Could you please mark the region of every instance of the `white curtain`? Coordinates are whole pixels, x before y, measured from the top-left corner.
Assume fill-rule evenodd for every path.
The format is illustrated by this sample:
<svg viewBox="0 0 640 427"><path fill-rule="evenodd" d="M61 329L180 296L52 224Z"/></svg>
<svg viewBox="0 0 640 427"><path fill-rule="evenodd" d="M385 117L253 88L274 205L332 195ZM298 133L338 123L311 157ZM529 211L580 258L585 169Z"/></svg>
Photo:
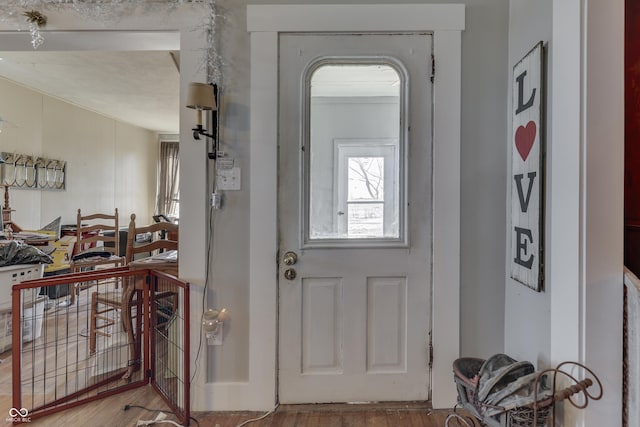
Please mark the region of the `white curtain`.
<svg viewBox="0 0 640 427"><path fill-rule="evenodd" d="M160 140L159 171L158 186L156 210L156 214L164 214L170 217L179 217L178 209L179 205L179 143L176 141L168 141Z"/></svg>

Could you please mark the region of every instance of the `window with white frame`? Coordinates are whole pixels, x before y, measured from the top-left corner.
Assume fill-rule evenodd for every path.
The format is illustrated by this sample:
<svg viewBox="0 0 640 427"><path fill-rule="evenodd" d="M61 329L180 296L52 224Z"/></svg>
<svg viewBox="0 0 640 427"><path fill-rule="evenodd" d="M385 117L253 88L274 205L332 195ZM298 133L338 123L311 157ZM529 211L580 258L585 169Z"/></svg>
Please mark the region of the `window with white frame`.
<svg viewBox="0 0 640 427"><path fill-rule="evenodd" d="M304 195L306 217L303 239L308 246L359 242L363 244L394 244L403 243L405 211L402 201L406 195L404 140L401 129L404 86L407 82L393 64L384 59L341 58L336 60L328 59L309 71L307 92L308 114L304 159Z"/></svg>

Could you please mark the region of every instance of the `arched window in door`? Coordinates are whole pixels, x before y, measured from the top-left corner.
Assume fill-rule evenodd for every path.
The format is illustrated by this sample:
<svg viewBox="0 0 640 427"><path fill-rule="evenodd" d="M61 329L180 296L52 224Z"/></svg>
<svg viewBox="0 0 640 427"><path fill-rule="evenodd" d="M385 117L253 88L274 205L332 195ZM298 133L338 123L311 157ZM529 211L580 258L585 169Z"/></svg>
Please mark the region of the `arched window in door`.
<svg viewBox="0 0 640 427"><path fill-rule="evenodd" d="M307 111L304 171L305 221L303 238L306 245L392 245L405 244L405 208L406 182L405 178L406 152L402 124L404 120L407 82L401 67L388 58L354 58L326 58L308 69L305 99Z"/></svg>

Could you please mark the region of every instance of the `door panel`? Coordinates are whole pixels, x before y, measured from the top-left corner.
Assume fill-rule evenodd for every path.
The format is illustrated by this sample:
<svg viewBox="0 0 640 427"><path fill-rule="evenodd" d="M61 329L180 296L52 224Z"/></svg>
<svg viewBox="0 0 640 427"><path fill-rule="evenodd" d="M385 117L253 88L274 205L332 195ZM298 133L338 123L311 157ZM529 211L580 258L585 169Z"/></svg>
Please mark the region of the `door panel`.
<svg viewBox="0 0 640 427"><path fill-rule="evenodd" d="M302 283L302 311L303 315L302 326L302 374L325 373L329 372L338 373L343 372L342 346L342 328L343 320L341 300L342 290L341 280L337 278L303 278Z"/></svg>
<svg viewBox="0 0 640 427"><path fill-rule="evenodd" d="M279 183L278 192L280 255L293 250L297 255L296 263L279 259L279 401L285 403L424 400L429 396L428 339L430 329L431 267L431 180L432 160L431 137L431 85L427 77L431 62L431 37L427 35L312 35L288 34L280 38ZM316 87L313 77L317 70L322 77Z"/></svg>
<svg viewBox="0 0 640 427"><path fill-rule="evenodd" d="M407 319L406 307L407 293L406 278L400 277L391 278L377 277L368 277L367 282L367 312L368 316L367 323L367 373L401 373L406 371L406 336L405 319Z"/></svg>

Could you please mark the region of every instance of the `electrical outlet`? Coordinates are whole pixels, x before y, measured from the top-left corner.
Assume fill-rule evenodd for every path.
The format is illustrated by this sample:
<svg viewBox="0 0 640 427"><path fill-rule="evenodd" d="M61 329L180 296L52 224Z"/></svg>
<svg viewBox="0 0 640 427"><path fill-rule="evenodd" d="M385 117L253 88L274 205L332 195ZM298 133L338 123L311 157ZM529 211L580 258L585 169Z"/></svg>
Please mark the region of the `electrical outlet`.
<svg viewBox="0 0 640 427"><path fill-rule="evenodd" d="M219 322L215 331L208 332L206 333L207 343L208 345L217 346L222 345L223 337L223 322Z"/></svg>

